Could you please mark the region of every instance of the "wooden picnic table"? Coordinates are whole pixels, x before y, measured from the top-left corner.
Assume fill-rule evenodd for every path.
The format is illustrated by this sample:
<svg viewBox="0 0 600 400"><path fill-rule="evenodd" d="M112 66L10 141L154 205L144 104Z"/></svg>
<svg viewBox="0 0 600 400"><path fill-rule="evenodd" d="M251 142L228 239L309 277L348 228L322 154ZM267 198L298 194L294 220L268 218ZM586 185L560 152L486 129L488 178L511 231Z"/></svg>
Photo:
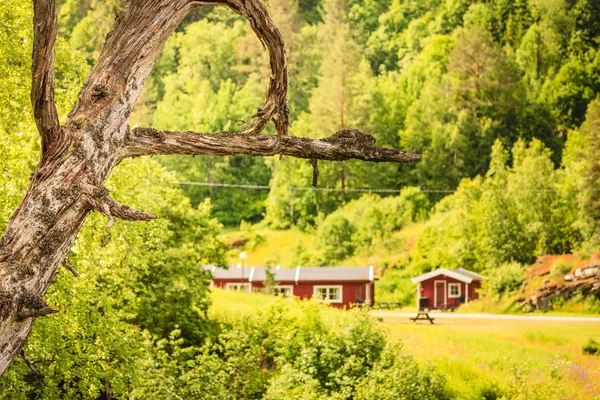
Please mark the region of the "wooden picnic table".
<svg viewBox="0 0 600 400"><path fill-rule="evenodd" d="M430 320L428 321L432 324L434 324L434 318L431 318L428 313L429 312L422 311L418 311L417 316L412 318L410 318L413 322L414 323L418 320Z"/></svg>

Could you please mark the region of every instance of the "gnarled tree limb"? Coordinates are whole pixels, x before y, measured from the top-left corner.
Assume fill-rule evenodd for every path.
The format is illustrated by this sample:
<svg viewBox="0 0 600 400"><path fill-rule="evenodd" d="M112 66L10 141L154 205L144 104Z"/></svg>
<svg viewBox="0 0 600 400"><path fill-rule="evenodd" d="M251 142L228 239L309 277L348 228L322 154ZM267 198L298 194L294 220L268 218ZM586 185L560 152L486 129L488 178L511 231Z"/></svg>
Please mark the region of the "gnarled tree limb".
<svg viewBox="0 0 600 400"><path fill-rule="evenodd" d="M84 201L89 208L105 215L108 219L107 228L111 228L114 223L114 217L128 221L145 221L157 218L153 214L137 211L125 205L121 205L113 199L109 197L109 193L107 189L103 188L98 188L90 186L86 186L84 189Z"/></svg>
<svg viewBox="0 0 600 400"><path fill-rule="evenodd" d="M338 161L353 159L375 162L396 162L403 163L416 161L420 159L420 154L403 152L399 150L376 147L374 137L363 133L356 129L347 129L339 132L328 138L319 140L292 136L268 136L250 137L245 135L225 132L216 134L200 134L192 132L180 132L160 131L150 128L134 128L124 149L124 157L133 157L151 155L179 154L188 155L234 155L238 154L254 156L263 156L284 155L306 159Z"/></svg>
<svg viewBox="0 0 600 400"><path fill-rule="evenodd" d="M259 0L231 0L224 3L237 13L245 17L250 23L253 30L263 45L269 51L271 74L266 101L263 107L253 116L254 120L248 128L244 129L241 133L255 136L260 134L265 128L270 120L274 121L278 135L287 135L289 123L289 109L287 101L288 79L287 59L284 42L281 33L275 25L263 3Z"/></svg>
<svg viewBox="0 0 600 400"><path fill-rule="evenodd" d="M34 36L32 58L32 84L30 96L37 128L41 136L42 148L42 159L46 161L54 157L66 148L67 141L64 134L61 130L54 100L54 50L57 32L58 14L56 0L34 0Z"/></svg>

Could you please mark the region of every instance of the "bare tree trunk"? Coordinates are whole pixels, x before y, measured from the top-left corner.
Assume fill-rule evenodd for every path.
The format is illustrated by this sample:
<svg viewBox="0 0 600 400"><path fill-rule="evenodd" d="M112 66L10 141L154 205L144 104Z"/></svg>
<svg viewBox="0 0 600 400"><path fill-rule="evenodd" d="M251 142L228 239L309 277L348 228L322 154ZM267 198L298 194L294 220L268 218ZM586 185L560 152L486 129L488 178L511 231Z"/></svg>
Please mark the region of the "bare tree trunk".
<svg viewBox="0 0 600 400"><path fill-rule="evenodd" d="M63 262L89 212L96 211L107 215L109 228L115 218L132 221L154 219L152 215L130 209L110 198L104 184L111 171L125 158L155 154L226 155L243 154L255 156L284 155L310 159L343 160L354 158L370 161L412 162L419 159L419 155L375 147L375 139L354 129L344 130L324 140L314 140L287 136L289 120L287 101L287 63L283 40L260 0L231 0L211 2L188 0L130 0L118 16L96 64L91 71L64 126L60 126L54 102L54 47L57 25L57 0L34 0L34 34L31 99L37 126L41 136L42 154L24 199L12 216L0 243L0 374L4 373L27 339L35 318L59 311L46 304L43 298L59 266ZM161 131L145 128L128 129L129 117L135 102L168 37L190 10L209 4L223 4L246 18L270 55L271 77L264 106L258 112L249 126L239 133L202 134ZM277 136L259 136L270 120L277 128Z"/></svg>

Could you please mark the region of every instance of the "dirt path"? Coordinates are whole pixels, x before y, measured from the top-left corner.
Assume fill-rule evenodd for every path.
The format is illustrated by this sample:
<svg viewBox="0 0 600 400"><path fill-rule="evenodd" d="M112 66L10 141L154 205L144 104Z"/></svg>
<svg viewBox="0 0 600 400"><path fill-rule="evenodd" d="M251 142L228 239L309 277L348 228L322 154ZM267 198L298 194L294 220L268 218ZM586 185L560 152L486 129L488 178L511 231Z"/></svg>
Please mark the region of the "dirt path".
<svg viewBox="0 0 600 400"><path fill-rule="evenodd" d="M507 315L485 314L472 314L431 312L430 317L438 319L473 319L496 320L510 320L533 321L558 322L593 322L600 323L600 317L581 317L559 316L526 315ZM372 311L370 314L377 317L415 317L416 312L396 312Z"/></svg>

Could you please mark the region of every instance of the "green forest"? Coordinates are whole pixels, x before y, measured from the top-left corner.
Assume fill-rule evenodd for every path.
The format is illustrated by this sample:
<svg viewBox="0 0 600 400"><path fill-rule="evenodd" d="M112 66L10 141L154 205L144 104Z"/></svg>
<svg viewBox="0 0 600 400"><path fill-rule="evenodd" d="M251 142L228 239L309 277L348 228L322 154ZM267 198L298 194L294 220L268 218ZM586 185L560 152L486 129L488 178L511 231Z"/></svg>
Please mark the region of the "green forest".
<svg viewBox="0 0 600 400"><path fill-rule="evenodd" d="M105 217L92 213L67 258L80 274L78 278L61 268L45 298L61 312L37 321L23 353L0 379L0 399L365 399L526 398L518 385L482 382L473 387L472 397L461 397L434 366L417 361L364 311L333 314L312 303L291 304L278 300L250 316L210 312L218 298L211 295L209 274L198 266L229 264L241 250L228 248L228 240L243 238L250 253L271 238L291 232L288 257L269 255L260 262L281 267L343 265L375 259L380 298L412 305L415 289L407 278L440 267L469 269L491 276L485 290L497 300L519 289L525 269L541 255L576 253L586 258L599 250L600 237L600 0L267 0L267 8L286 41L289 69L290 135L320 139L352 126L376 137L378 145L423 154L418 163L320 162L318 188L311 188L313 169L309 161L289 157L209 156L157 156L125 161L111 175L107 187L120 202L152 212L160 218L148 223L120 222L107 231ZM131 126L207 133L238 130L263 101L270 73L268 56L246 21L226 8L209 6L191 11L169 39L131 114ZM40 146L29 98L33 8L29 1L0 1L0 233L22 199L39 158ZM56 103L61 120L65 119L126 0L60 0L56 49ZM587 312L600 312L600 298L584 299ZM407 235L414 239L410 249L404 243Z"/></svg>

